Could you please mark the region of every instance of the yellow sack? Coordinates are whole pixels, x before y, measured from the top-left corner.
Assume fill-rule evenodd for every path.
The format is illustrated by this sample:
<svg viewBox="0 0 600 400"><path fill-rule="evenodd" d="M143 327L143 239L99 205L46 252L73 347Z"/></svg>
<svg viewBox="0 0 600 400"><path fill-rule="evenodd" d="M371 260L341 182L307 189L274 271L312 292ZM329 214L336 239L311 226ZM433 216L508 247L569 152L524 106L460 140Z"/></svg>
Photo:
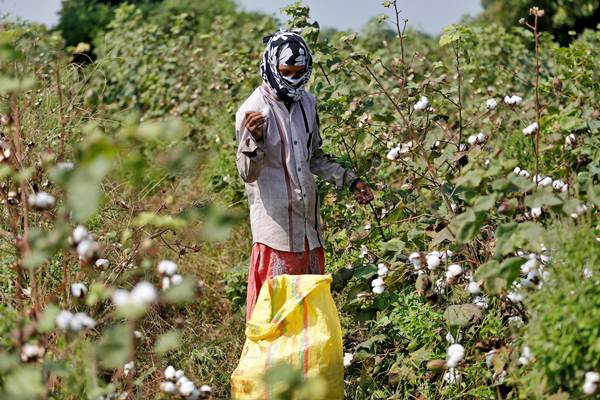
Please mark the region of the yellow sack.
<svg viewBox="0 0 600 400"><path fill-rule="evenodd" d="M264 383L263 375L271 366L283 362L302 370L305 378L320 377L326 384L326 394L323 398L313 400L342 400L344 395L344 381L343 352L341 328L337 311L329 289L332 279L330 275L279 275L266 281L261 289L252 315L246 326L246 340L239 363L231 378L232 398L238 400L249 400L272 399L273 390Z"/></svg>

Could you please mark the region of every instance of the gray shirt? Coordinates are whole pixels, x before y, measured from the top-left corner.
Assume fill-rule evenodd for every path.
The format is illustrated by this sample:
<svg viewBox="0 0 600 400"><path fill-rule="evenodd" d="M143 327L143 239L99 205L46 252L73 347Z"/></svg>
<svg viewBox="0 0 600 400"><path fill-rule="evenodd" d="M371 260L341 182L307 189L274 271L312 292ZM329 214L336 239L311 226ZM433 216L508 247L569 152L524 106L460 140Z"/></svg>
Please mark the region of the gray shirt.
<svg viewBox="0 0 600 400"><path fill-rule="evenodd" d="M316 110L316 98L306 91L299 101L292 103L289 112L284 103L263 82L240 107L236 114L236 136L239 143L236 162L239 174L244 181L249 203L251 228L254 243L259 242L277 250L299 252L304 251L305 236L311 250L322 245L322 232L320 222L318 193L313 173L334 184L338 189L349 186L357 177L353 171L345 169L330 156L324 153L321 148L322 142ZM259 111L266 114L266 121L263 127L263 138L259 141L255 140L250 132L244 125L245 111Z"/></svg>

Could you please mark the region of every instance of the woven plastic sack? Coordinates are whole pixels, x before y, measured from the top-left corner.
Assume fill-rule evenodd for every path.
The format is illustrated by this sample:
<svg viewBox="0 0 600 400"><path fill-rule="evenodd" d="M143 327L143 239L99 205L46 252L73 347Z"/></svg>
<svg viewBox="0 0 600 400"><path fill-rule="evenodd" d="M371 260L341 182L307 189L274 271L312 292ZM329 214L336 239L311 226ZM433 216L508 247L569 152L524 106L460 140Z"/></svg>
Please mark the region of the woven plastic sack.
<svg viewBox="0 0 600 400"><path fill-rule="evenodd" d="M246 327L246 340L239 363L231 378L232 398L238 400L268 400L273 398L273 388L265 384L263 377L265 373L271 366L284 362L302 371L305 378L321 378L326 384L325 396L321 400L342 400L344 391L343 376L344 372L341 328L337 311L330 290L330 286L332 279L330 275L279 275L266 281L261 289L254 311Z"/></svg>

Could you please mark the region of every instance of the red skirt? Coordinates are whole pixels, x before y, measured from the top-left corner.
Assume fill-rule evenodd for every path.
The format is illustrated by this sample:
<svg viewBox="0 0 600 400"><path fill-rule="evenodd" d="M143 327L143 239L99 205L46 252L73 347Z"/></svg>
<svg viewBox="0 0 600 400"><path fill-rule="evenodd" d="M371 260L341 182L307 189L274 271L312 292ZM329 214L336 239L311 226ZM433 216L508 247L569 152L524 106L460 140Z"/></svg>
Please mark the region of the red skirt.
<svg viewBox="0 0 600 400"><path fill-rule="evenodd" d="M283 274L297 275L304 274L324 274L324 252L322 247L318 247L312 250L308 250L308 241L305 239L305 248L304 252L292 252L280 251L269 247L261 243L254 243L250 259L247 293L247 302L246 321L250 319L261 288L264 282L269 278Z"/></svg>

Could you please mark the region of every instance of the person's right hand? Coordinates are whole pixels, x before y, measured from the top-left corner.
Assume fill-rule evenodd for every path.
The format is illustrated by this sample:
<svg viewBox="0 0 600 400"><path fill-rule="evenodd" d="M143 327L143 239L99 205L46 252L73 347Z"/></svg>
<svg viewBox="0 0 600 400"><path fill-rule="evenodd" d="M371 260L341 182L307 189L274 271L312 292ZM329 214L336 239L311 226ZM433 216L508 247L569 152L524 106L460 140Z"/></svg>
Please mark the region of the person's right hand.
<svg viewBox="0 0 600 400"><path fill-rule="evenodd" d="M247 111L245 114L245 121L244 125L251 133L255 140L260 141L263 136L263 129L265 121L265 117L263 113L259 112L251 111Z"/></svg>

